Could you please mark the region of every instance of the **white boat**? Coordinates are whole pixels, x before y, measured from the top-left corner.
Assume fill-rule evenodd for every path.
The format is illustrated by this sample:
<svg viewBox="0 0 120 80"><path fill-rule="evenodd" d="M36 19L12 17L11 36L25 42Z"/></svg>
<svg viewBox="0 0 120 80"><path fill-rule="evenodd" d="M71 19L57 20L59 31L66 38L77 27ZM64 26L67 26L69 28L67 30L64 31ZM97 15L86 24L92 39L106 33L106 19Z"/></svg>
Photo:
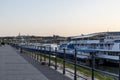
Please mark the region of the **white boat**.
<svg viewBox="0 0 120 80"><path fill-rule="evenodd" d="M79 52L80 53L83 55L91 56L91 53L94 52L96 58L98 58L102 60L106 60L114 62L118 62L120 53L120 32L118 35L118 32L113 32L113 35L112 32L103 32L99 33L95 33L93 34L83 35L79 36L71 37L71 41L67 43L68 42L64 43L61 42L61 45L64 45L65 48L65 44L67 44L66 47L68 49L77 49Z"/></svg>

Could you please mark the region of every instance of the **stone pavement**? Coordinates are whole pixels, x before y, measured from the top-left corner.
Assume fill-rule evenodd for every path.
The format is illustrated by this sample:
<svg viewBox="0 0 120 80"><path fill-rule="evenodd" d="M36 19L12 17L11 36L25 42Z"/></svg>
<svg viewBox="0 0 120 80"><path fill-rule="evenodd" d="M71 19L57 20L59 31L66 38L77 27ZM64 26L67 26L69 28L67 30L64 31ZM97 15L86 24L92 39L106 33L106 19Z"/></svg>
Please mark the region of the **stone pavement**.
<svg viewBox="0 0 120 80"><path fill-rule="evenodd" d="M26 54L24 53L19 53L22 57L35 67L41 72L42 72L42 74L46 76L49 80L73 80L71 79L59 72L52 68L48 67L48 65L41 65L41 63L32 58Z"/></svg>
<svg viewBox="0 0 120 80"><path fill-rule="evenodd" d="M49 80L46 76L41 73L43 72L41 72L37 69L31 64L27 61L21 56L17 53L15 49L7 45L5 46L0 47L0 80Z"/></svg>

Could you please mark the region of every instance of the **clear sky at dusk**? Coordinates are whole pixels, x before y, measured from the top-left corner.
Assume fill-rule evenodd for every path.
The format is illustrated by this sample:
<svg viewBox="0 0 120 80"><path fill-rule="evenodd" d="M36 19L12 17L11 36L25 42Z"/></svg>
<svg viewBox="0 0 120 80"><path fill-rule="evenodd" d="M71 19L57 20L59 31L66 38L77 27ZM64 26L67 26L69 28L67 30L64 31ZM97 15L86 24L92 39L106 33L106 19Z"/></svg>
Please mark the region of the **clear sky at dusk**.
<svg viewBox="0 0 120 80"><path fill-rule="evenodd" d="M0 36L13 36L18 35L19 31L21 34L28 35L32 35L47 36L55 34L57 35L66 36L72 36L97 32L112 31L120 31L120 0L0 0Z"/></svg>

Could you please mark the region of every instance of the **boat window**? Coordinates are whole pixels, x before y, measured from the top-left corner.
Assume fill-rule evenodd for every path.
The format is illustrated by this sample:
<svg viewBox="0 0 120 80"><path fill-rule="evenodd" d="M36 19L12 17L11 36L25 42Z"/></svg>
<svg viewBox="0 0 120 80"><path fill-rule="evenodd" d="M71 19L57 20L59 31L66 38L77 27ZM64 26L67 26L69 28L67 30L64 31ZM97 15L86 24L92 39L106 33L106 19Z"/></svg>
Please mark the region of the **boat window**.
<svg viewBox="0 0 120 80"><path fill-rule="evenodd" d="M120 43L120 40L116 40L113 42Z"/></svg>

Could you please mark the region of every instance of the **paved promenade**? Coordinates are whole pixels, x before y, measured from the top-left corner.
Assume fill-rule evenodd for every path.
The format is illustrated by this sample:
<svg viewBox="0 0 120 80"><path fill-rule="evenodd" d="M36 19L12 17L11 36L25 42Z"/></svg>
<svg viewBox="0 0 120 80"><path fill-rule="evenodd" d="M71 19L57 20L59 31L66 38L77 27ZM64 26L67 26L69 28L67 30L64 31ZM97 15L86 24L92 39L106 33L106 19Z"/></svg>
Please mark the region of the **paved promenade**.
<svg viewBox="0 0 120 80"><path fill-rule="evenodd" d="M0 80L50 80L48 79L39 71L29 63L22 57L18 54L17 54L15 50L9 46L4 46L0 47Z"/></svg>
<svg viewBox="0 0 120 80"><path fill-rule="evenodd" d="M5 46L0 47L0 80L72 80L67 77L52 69L47 66L40 65L40 63L34 63L36 62L29 57L24 54L20 54L17 50L7 45Z"/></svg>

